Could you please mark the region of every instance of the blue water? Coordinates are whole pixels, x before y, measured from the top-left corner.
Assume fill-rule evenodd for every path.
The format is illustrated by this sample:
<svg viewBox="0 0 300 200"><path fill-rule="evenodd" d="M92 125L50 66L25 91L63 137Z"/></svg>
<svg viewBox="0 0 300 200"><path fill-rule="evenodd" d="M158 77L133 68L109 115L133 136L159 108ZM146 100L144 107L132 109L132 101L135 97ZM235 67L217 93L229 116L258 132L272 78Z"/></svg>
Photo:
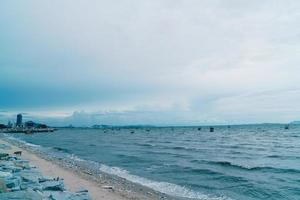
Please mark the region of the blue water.
<svg viewBox="0 0 300 200"><path fill-rule="evenodd" d="M148 186L165 193L187 198L206 199L225 199L248 200L265 199L280 200L284 199L291 200L300 200L300 126L293 125L286 131L283 125L244 125L246 126L216 127L214 132L209 132L209 127L204 127L200 130L196 127L141 128L99 129L61 129L54 133L27 135L20 134L15 136L27 142L49 148L55 152L62 151L67 154L71 154L83 159L97 162L102 170Z"/></svg>

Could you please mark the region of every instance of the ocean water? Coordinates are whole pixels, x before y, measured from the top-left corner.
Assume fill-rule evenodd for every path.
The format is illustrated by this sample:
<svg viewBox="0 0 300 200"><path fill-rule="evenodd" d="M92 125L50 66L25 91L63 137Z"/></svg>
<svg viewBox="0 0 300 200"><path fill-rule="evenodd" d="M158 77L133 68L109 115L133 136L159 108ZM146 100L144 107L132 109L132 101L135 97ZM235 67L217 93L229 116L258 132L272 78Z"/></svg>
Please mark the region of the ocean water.
<svg viewBox="0 0 300 200"><path fill-rule="evenodd" d="M283 125L245 125L243 126L216 126L214 132L209 132L209 127L203 127L199 131L198 127L132 128L92 129L61 129L53 133L44 133L29 135L18 134L13 136L28 143L34 144L38 148L46 148L50 153L64 155L76 159L88 161L97 165L100 170L119 176L161 192L186 199L217 200L225 199L244 200L283 200L300 200L300 126L292 125L286 131Z"/></svg>

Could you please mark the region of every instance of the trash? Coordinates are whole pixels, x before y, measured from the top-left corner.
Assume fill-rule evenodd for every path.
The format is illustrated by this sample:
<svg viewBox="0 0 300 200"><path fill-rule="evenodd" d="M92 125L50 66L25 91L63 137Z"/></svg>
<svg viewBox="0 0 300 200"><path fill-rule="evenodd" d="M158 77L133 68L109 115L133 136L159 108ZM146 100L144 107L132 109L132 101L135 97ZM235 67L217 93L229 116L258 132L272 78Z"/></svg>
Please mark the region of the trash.
<svg viewBox="0 0 300 200"><path fill-rule="evenodd" d="M103 189L113 189L113 187L111 186L102 186Z"/></svg>
<svg viewBox="0 0 300 200"><path fill-rule="evenodd" d="M16 155L22 156L20 155L22 155L22 151L17 151L13 153Z"/></svg>

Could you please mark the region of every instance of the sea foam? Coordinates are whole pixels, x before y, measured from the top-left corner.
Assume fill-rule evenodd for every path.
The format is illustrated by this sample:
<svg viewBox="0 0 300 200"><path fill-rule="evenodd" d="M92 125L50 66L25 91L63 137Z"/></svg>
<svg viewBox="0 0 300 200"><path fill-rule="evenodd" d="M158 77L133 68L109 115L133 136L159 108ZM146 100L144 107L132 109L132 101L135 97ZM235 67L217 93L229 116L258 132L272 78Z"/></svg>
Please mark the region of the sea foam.
<svg viewBox="0 0 300 200"><path fill-rule="evenodd" d="M203 200L231 200L230 198L222 196L218 197L217 197L210 195L203 194L199 192L194 191L185 187L181 186L171 183L165 182L161 182L150 180L146 178L131 174L131 173L124 169L122 169L118 167L111 167L102 164L99 169L100 170L106 173L118 176L132 182L137 183L150 188L156 191L172 196L185 198Z"/></svg>
<svg viewBox="0 0 300 200"><path fill-rule="evenodd" d="M8 140L17 142L18 143L23 144L23 145L35 148L42 148L40 147L42 146L38 145L31 143L25 141L14 137L12 136L6 135L8 134L3 134Z"/></svg>

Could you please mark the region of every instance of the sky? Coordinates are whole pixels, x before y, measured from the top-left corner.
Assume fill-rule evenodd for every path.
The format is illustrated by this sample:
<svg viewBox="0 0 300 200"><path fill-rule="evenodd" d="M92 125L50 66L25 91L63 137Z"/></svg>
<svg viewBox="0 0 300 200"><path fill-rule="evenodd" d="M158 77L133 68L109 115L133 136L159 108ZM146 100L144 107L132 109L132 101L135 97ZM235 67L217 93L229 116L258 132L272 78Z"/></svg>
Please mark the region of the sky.
<svg viewBox="0 0 300 200"><path fill-rule="evenodd" d="M173 125L222 124L277 122L284 123L300 119L300 1L296 0L155 0L148 1L132 0L94 0L47 0L43 1L35 0L20 1L4 0L0 2L0 122L5 123L9 120L14 120L17 113L23 113L25 119L31 119L54 125L64 125L71 124L82 126L96 124L126 125L132 124Z"/></svg>

